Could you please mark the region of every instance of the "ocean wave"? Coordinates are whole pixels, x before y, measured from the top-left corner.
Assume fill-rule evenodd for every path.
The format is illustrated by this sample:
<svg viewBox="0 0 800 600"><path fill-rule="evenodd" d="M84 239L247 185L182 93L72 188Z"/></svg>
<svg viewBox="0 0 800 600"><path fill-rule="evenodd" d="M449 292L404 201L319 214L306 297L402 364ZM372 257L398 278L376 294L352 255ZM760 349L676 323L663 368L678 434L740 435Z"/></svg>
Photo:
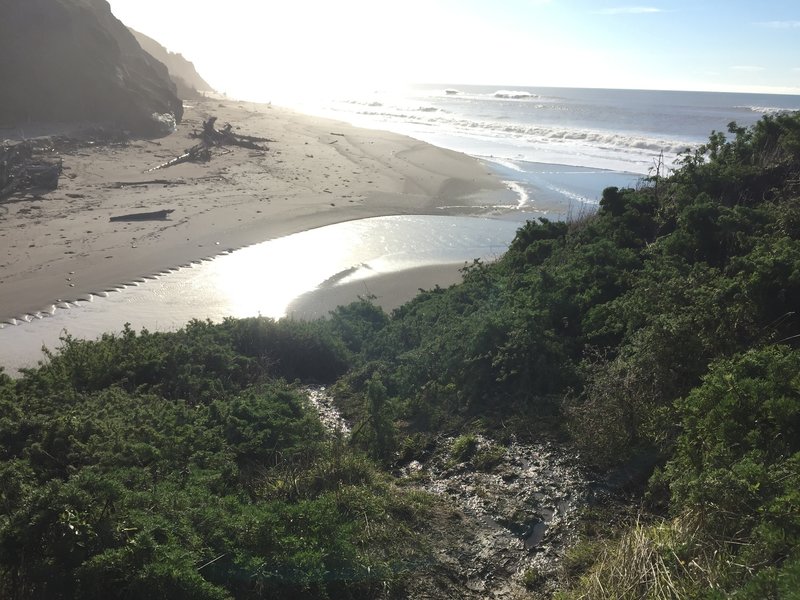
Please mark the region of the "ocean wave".
<svg viewBox="0 0 800 600"><path fill-rule="evenodd" d="M492 94L495 98L506 99L518 99L516 100L538 98L540 97L536 94L525 91L507 90L499 90Z"/></svg>
<svg viewBox="0 0 800 600"><path fill-rule="evenodd" d="M799 109L795 109L776 107L750 106L735 106L734 108L738 109L747 110L751 112L768 115L773 115L783 113L787 113L795 111Z"/></svg>
<svg viewBox="0 0 800 600"><path fill-rule="evenodd" d="M497 158L517 159L633 172L647 174L657 156L662 153L664 164L673 165L681 154L696 148L703 142L641 133L554 124L528 123L489 117L468 117L442 109L435 111L422 111L418 109L437 105L415 102L404 106L389 103L381 107L362 106L338 109L357 117L356 123L363 126L385 128L475 155ZM537 105L535 101L524 105L530 107ZM484 101L492 96L483 95Z"/></svg>
<svg viewBox="0 0 800 600"><path fill-rule="evenodd" d="M400 112L374 111L363 110L353 113L357 115L373 117L381 117L405 121L412 121L414 122L428 120L423 115L416 115Z"/></svg>
<svg viewBox="0 0 800 600"><path fill-rule="evenodd" d="M344 100L343 102L346 104L363 106L370 107L383 107L383 103L376 101L352 100Z"/></svg>
<svg viewBox="0 0 800 600"><path fill-rule="evenodd" d="M444 133L452 133L469 137L478 137L489 140L496 139L505 142L517 142L526 144L559 145L577 145L595 148L602 151L619 152L642 152L652 155L662 152L667 155L677 155L697 147L697 142L651 137L598 130L518 124L486 120L477 120L458 118L442 110L416 113L401 110L391 112L385 108L381 110L359 110L358 115L384 120L404 122L418 126L432 127Z"/></svg>
<svg viewBox="0 0 800 600"><path fill-rule="evenodd" d="M471 131L480 130L490 133L509 135L513 137L530 141L571 142L583 143L608 149L631 148L633 149L677 154L696 146L696 143L616 133L597 130L588 130L552 127L494 123L486 121L460 120L450 120L450 125L463 130Z"/></svg>

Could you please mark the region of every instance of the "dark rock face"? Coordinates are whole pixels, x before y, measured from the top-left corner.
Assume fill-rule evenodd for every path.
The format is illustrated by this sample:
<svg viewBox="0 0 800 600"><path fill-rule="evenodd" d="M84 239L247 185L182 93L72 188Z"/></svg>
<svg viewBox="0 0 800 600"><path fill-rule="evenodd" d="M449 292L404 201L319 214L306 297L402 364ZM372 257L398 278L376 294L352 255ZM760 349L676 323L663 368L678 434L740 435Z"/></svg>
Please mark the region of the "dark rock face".
<svg viewBox="0 0 800 600"><path fill-rule="evenodd" d="M176 85L179 98L190 99L198 97L200 92L210 92L214 89L200 76L192 62L179 53L174 53L169 51L155 40L137 31L130 29L140 46L148 53L166 66L173 81Z"/></svg>
<svg viewBox="0 0 800 600"><path fill-rule="evenodd" d="M183 107L166 67L144 51L127 28L114 17L106 0L0 0L0 127L12 127L35 121L88 121L121 127L144 135L162 133L171 116L155 119L153 115L171 115L178 123L182 117Z"/></svg>

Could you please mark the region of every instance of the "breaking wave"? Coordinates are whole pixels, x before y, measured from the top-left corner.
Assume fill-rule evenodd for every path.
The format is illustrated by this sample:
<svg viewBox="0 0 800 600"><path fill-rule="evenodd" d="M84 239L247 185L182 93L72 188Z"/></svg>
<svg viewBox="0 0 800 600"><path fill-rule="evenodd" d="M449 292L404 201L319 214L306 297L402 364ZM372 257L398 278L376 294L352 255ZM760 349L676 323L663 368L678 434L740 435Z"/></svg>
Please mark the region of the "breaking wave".
<svg viewBox="0 0 800 600"><path fill-rule="evenodd" d="M526 91L504 90L498 90L492 95L496 98L505 99L513 99L517 100L539 98L538 94L534 94Z"/></svg>
<svg viewBox="0 0 800 600"><path fill-rule="evenodd" d="M370 107L382 107L383 103L376 101L349 100L345 100L344 103L352 105L356 105Z"/></svg>
<svg viewBox="0 0 800 600"><path fill-rule="evenodd" d="M736 109L741 109L760 114L771 115L794 112L799 109L793 109L777 107L751 106L735 106Z"/></svg>
<svg viewBox="0 0 800 600"><path fill-rule="evenodd" d="M569 144L574 143L594 146L602 150L626 149L669 154L678 154L697 146L696 142L649 137L598 130L504 123L494 121L482 120L461 119L448 116L440 110L429 111L423 108L418 108L425 114L414 114L410 112L370 111L359 111L360 115L435 127L443 131L471 136L477 136L530 143Z"/></svg>

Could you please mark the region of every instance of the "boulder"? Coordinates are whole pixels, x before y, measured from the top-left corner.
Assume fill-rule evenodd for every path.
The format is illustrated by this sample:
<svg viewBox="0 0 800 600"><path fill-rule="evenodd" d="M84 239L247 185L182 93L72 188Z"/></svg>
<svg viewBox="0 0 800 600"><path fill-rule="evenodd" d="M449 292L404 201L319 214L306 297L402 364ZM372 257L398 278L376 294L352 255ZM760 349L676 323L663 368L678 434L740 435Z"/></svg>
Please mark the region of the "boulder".
<svg viewBox="0 0 800 600"><path fill-rule="evenodd" d="M165 134L170 125L181 120L184 109L166 67L143 50L129 30L112 13L106 0L0 0L0 127L15 127L34 122L87 122L123 128L140 135Z"/></svg>

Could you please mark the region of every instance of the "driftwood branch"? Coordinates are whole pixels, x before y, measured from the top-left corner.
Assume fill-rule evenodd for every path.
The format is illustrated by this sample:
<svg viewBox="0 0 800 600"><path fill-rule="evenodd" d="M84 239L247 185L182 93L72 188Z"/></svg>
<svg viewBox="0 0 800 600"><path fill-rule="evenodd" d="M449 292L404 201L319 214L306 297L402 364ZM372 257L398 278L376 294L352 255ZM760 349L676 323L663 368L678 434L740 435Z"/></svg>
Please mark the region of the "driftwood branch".
<svg viewBox="0 0 800 600"><path fill-rule="evenodd" d="M217 117L212 116L203 123L202 132L195 131L190 134L190 138L199 139L199 143L189 149L183 154L167 162L148 170L150 172L166 168L187 162L208 162L212 157L211 148L227 146L236 146L263 152L267 152L267 147L257 143L272 142L270 139L253 136L237 134L233 132L231 124L227 124L221 129L215 128Z"/></svg>
<svg viewBox="0 0 800 600"><path fill-rule="evenodd" d="M210 149L203 144L197 144L189 149L183 154L164 163L147 170L146 172L151 172L188 162L207 162L211 160L211 154Z"/></svg>
<svg viewBox="0 0 800 600"><path fill-rule="evenodd" d="M138 187L152 185L185 185L187 181L181 180L159 179L149 179L151 180L135 181L120 181L109 184L105 187L112 189L121 189L127 187Z"/></svg>

